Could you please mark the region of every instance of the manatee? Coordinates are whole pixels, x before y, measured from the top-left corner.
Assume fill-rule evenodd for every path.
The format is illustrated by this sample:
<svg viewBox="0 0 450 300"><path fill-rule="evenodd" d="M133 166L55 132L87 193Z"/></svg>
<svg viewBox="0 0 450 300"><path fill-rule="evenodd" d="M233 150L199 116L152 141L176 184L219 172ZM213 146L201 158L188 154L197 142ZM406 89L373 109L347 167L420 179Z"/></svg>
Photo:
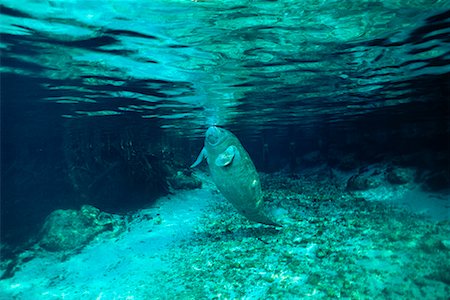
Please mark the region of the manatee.
<svg viewBox="0 0 450 300"><path fill-rule="evenodd" d="M249 155L235 135L229 131L212 125L206 132L204 148L203 148L196 161L192 164L191 168L197 167L205 158L208 164L211 176L215 184L224 197L244 216L251 221L268 225L277 226L282 226L271 220L264 212L264 203L259 176L253 163Z"/></svg>

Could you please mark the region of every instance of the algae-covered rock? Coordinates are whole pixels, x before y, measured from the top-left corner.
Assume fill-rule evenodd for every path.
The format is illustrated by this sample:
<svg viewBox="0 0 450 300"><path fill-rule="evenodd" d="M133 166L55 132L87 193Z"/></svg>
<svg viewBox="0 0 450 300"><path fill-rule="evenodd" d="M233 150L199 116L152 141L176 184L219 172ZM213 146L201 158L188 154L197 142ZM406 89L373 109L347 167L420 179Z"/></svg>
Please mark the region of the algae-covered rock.
<svg viewBox="0 0 450 300"><path fill-rule="evenodd" d="M393 167L388 169L386 175L386 179L392 184L398 184L396 185L405 184L413 181L414 177L414 170L407 168Z"/></svg>
<svg viewBox="0 0 450 300"><path fill-rule="evenodd" d="M170 185L173 189L194 189L199 188L202 186L202 182L198 179L192 176L187 175L181 171L178 171L176 174L168 178Z"/></svg>
<svg viewBox="0 0 450 300"><path fill-rule="evenodd" d="M65 251L78 249L86 245L99 234L106 231L115 232L119 232L123 227L123 223L112 215L102 212L96 208L88 205L83 205L80 210L55 210L47 217L45 222L41 231L42 236L40 240L39 245L46 250L51 251Z"/></svg>
<svg viewBox="0 0 450 300"><path fill-rule="evenodd" d="M450 188L450 172L447 170L444 171L432 172L424 176L423 181L424 181L422 186L427 190L430 191L442 191Z"/></svg>
<svg viewBox="0 0 450 300"><path fill-rule="evenodd" d="M380 178L380 173L378 172L374 172L370 174L368 172L355 175L354 175L348 179L346 189L349 191L361 191L366 190L380 186L382 184L382 180Z"/></svg>

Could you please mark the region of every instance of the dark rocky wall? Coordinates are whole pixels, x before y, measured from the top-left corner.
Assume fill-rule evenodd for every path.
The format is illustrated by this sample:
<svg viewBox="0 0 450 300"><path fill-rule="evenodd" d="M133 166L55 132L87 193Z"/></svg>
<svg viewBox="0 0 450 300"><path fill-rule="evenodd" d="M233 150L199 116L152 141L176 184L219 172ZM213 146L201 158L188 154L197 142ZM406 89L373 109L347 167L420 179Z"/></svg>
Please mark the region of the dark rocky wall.
<svg viewBox="0 0 450 300"><path fill-rule="evenodd" d="M17 76L2 76L1 106L1 241L13 244L24 242L37 232L46 216L56 209L77 209L86 204L94 205L102 210L114 213L125 213L150 204L153 200L169 191L167 177L176 171L169 167L177 168L173 161L173 152L166 147L160 130L156 124L132 115L109 117L96 117L73 120L60 117L65 112L55 103L48 104L40 98L44 93L38 80L34 81Z"/></svg>

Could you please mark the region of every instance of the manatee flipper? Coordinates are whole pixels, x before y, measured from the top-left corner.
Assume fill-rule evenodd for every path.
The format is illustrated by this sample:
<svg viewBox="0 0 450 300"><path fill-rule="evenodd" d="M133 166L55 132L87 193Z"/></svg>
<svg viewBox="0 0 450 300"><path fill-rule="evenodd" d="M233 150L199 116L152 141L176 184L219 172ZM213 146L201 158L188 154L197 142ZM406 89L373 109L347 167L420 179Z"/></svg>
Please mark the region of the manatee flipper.
<svg viewBox="0 0 450 300"><path fill-rule="evenodd" d="M206 158L207 154L206 150L204 147L198 156L196 160L190 167L191 168L193 168L197 166Z"/></svg>
<svg viewBox="0 0 450 300"><path fill-rule="evenodd" d="M239 153L236 147L232 145L233 146L230 146L223 152L219 155L218 156L215 161L215 165L219 167L223 167L227 166L231 164L235 156L239 155Z"/></svg>

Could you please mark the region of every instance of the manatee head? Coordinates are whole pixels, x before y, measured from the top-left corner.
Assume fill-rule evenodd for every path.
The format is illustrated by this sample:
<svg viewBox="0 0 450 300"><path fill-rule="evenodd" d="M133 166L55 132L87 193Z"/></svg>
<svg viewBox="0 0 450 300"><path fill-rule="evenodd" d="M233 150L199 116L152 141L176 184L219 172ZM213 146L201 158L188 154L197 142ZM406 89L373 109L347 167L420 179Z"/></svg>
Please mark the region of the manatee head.
<svg viewBox="0 0 450 300"><path fill-rule="evenodd" d="M229 134L229 132L221 128L214 126L210 126L212 127L209 127L206 133L206 137L205 142L208 146L212 147L216 147L218 146L228 138Z"/></svg>
<svg viewBox="0 0 450 300"><path fill-rule="evenodd" d="M227 148L230 141L229 137L233 137L233 134L226 130L215 126L210 126L206 132L205 137L205 146L202 150L197 159L191 166L191 169L199 165L202 161L208 157L213 153L219 154ZM233 149L228 150L230 151L225 152L223 156L228 156L226 157L234 158L234 154ZM231 162L230 158L228 164Z"/></svg>

